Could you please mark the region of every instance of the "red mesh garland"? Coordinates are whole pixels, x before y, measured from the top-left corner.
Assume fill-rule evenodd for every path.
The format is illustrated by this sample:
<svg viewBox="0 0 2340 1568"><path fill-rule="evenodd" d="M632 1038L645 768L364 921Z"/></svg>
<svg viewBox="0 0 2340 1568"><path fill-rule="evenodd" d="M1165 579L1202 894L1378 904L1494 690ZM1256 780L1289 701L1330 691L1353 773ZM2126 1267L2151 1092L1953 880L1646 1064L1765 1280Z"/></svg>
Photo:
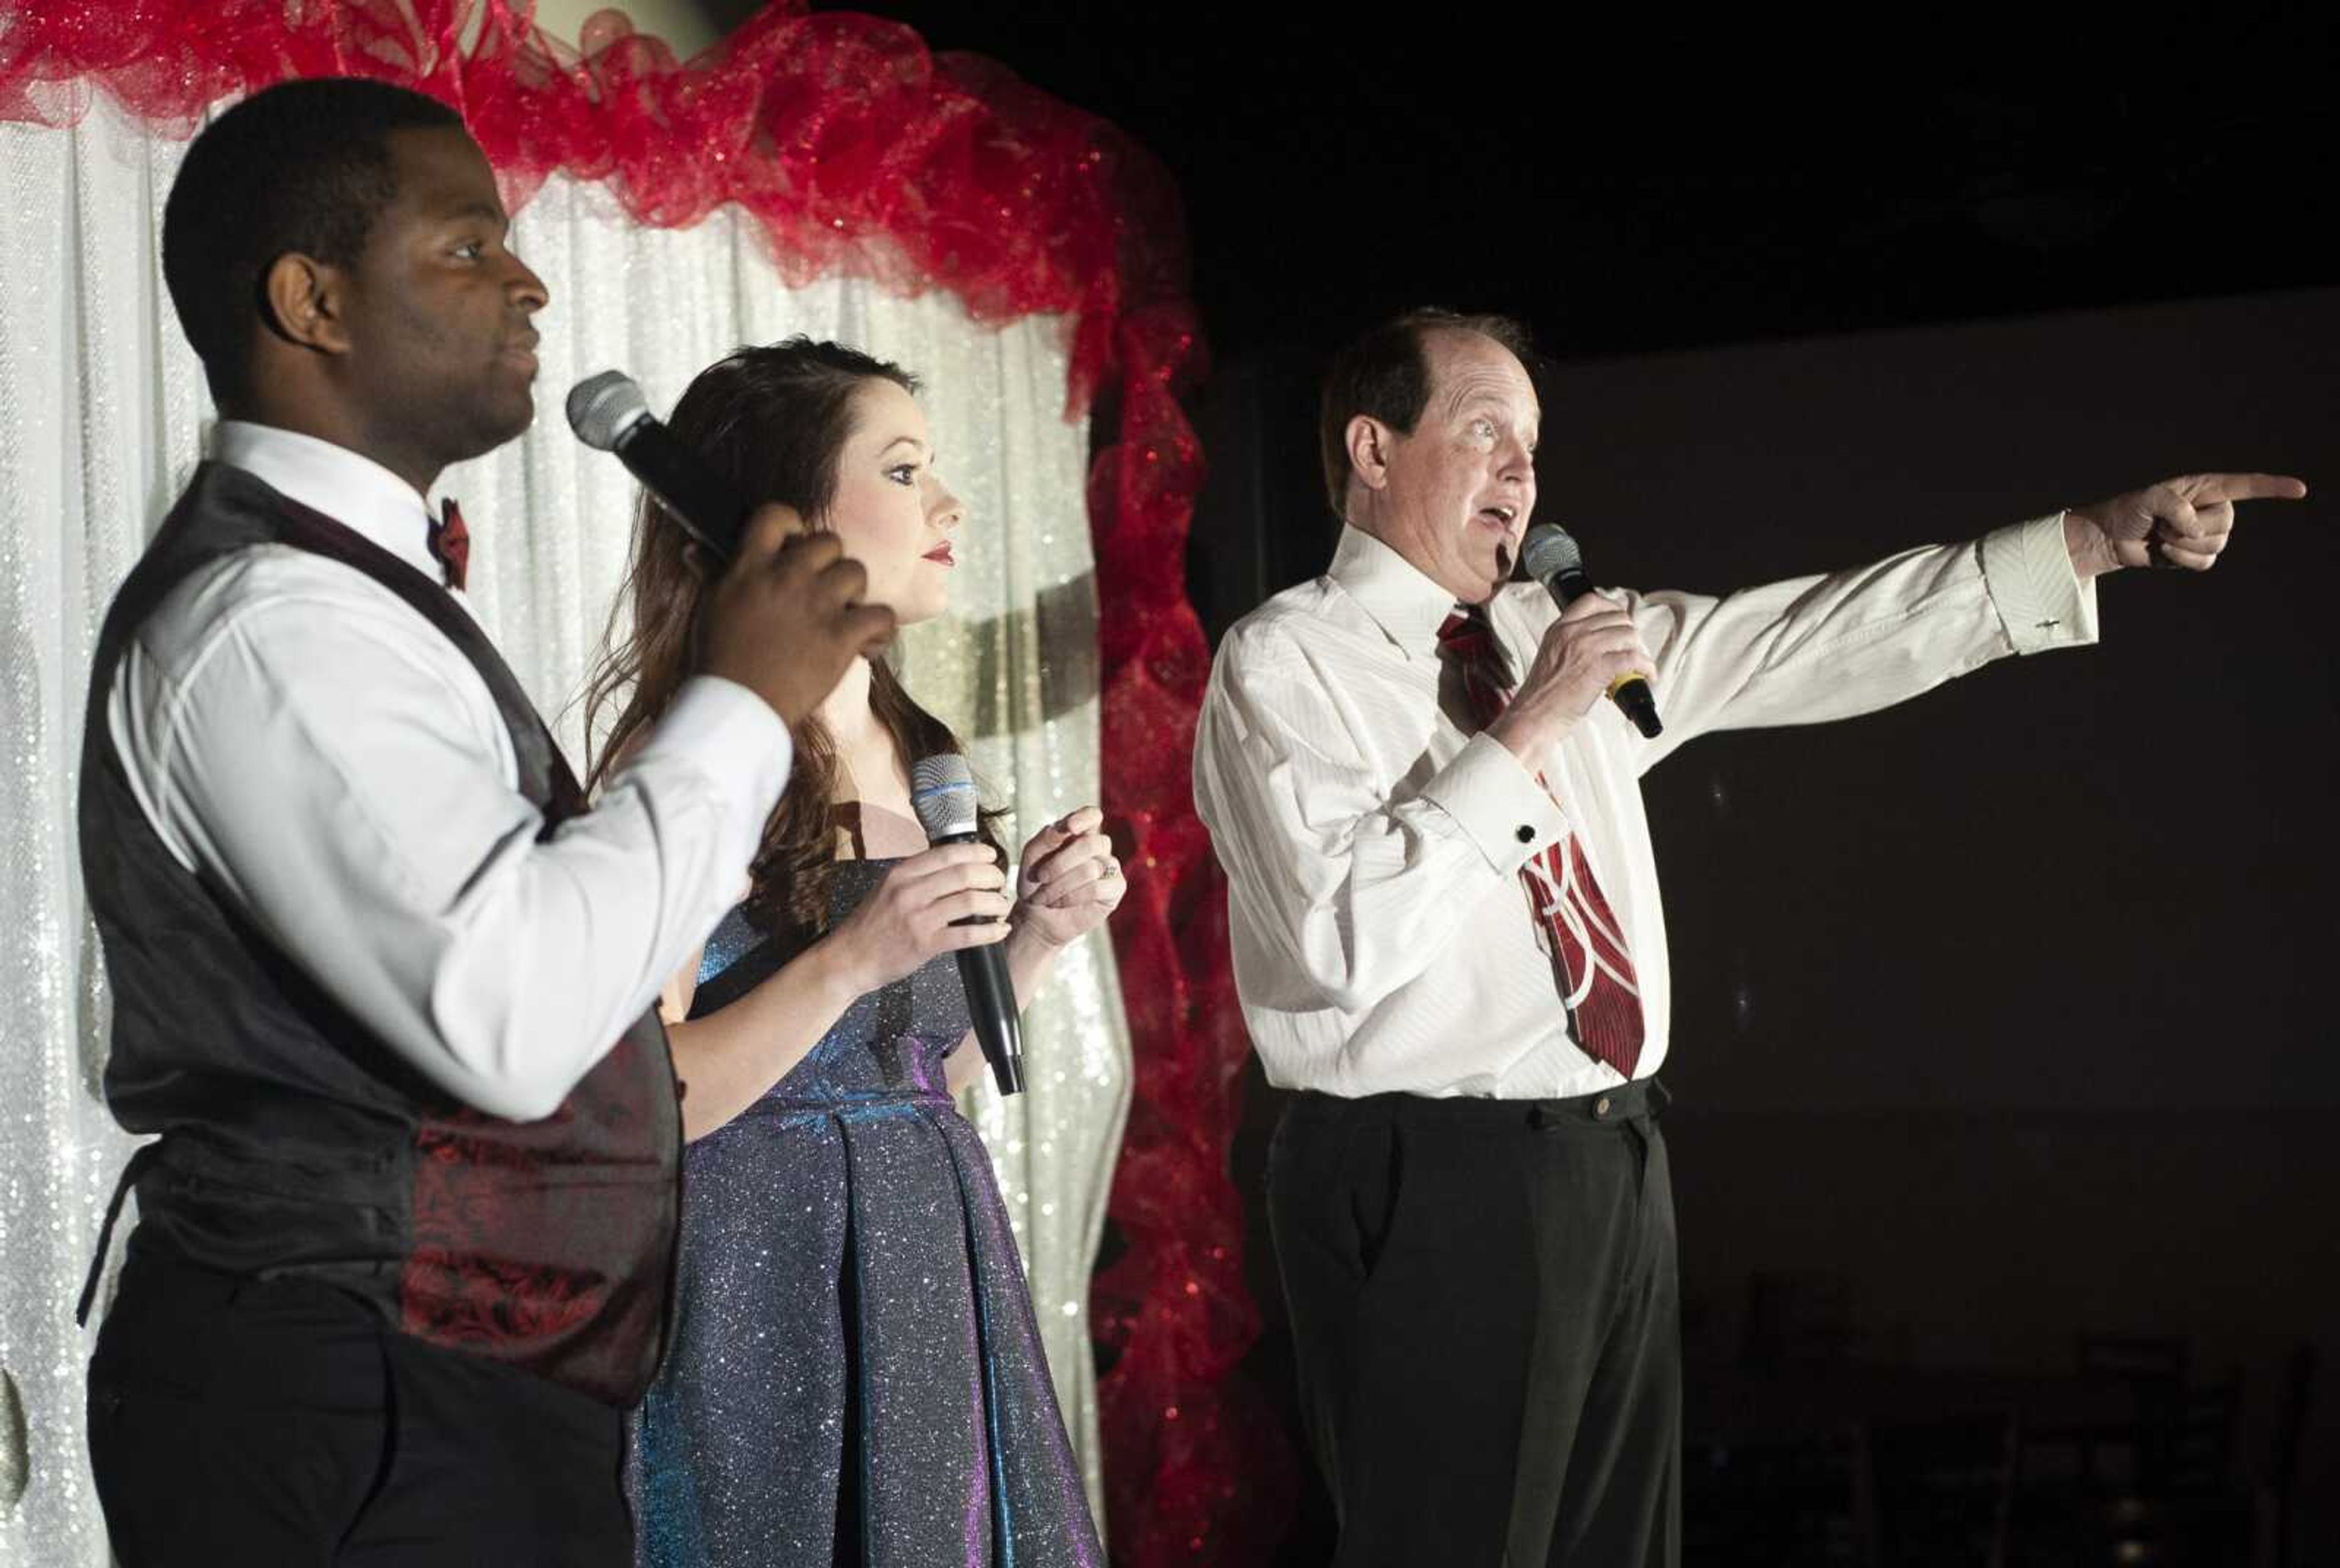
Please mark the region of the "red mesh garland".
<svg viewBox="0 0 2340 1568"><path fill-rule="evenodd" d="M1106 811L1131 876L1130 895L1112 925L1135 1052L1134 1102L1107 1209L1127 1248L1094 1283L1097 1338L1117 1356L1100 1385L1110 1535L1124 1568L1265 1563L1280 1538L1292 1504L1289 1456L1263 1403L1237 1369L1261 1326L1242 1275L1243 1205L1228 1174L1228 1154L1239 1120L1239 1074L1249 1048L1233 993L1223 878L1191 799L1191 751L1210 655L1184 585L1185 544L1203 473L1199 446L1175 399L1179 384L1200 371L1201 342L1183 303L1133 313L1119 326L1120 442L1099 454L1090 479L1101 597L1114 607L1101 630Z"/></svg>
<svg viewBox="0 0 2340 1568"><path fill-rule="evenodd" d="M864 274L898 293L947 288L981 321L1061 312L1073 319L1070 409L1118 369L1119 442L1097 455L1089 492L1101 594L1105 806L1129 872L1129 896L1113 928L1135 1058L1133 1111L1109 1204L1126 1249L1095 1282L1093 1322L1116 1360L1100 1386L1110 1536L1121 1568L1266 1563L1291 1503L1291 1463L1273 1421L1235 1369L1260 1330L1242 1272L1243 1208L1226 1172L1244 1052L1226 946L1224 885L1191 801L1189 757L1209 651L1183 586L1185 549L1202 461L1175 393L1200 368L1202 343L1185 295L1185 243L1175 188L1158 164L1113 128L970 55L935 55L904 25L778 0L713 49L685 63L611 11L592 17L573 51L535 29L529 0L22 0L0 15L0 119L70 124L101 90L164 134L190 134L212 103L290 77L364 74L418 87L460 108L516 208L555 171L607 185L646 226L685 227L730 202L759 220L785 279Z"/></svg>
<svg viewBox="0 0 2340 1568"><path fill-rule="evenodd" d="M517 207L554 171L608 183L632 217L648 226L687 226L729 202L759 220L790 283L844 273L870 276L897 293L947 288L983 322L1065 312L1074 318L1072 408L1081 407L1112 357L1112 329L1125 308L1183 293L1185 247L1174 187L1156 165L1108 124L1027 86L1001 66L969 55L932 55L908 26L864 15L807 12L802 0L772 4L715 47L685 63L611 11L594 15L573 51L535 28L527 0L76 0L19 5L0 25L0 119L70 124L101 90L166 134L187 134L218 99L292 76L366 74L418 87L460 108Z"/></svg>

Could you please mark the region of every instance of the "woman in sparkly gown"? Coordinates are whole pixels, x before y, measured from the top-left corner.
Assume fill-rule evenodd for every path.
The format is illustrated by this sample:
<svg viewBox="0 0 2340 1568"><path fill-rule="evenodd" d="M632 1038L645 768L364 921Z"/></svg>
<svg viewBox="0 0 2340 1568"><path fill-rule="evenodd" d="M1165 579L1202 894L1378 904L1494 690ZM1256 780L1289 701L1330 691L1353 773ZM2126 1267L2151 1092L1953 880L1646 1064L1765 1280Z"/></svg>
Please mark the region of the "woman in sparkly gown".
<svg viewBox="0 0 2340 1568"><path fill-rule="evenodd" d="M807 1564L1102 1568L1105 1561L1051 1385L1010 1226L985 1150L950 1094L982 1068L952 955L959 947L1002 940L1017 996L1029 1000L1056 951L1109 915L1125 886L1092 807L1046 826L1024 850L1012 900L998 852L987 843L928 849L907 797L911 762L960 747L879 662L862 661L796 735L792 770L742 898L665 998L689 1142L676 1303L667 1361L634 1422L627 1476L644 1568L788 1568ZM853 350L800 340L737 352L697 377L669 423L745 494L788 503L868 570L868 597L911 623L945 609L964 510L939 481L911 377ZM685 670L704 565L669 517L646 502L637 529L630 582L631 632L596 677L594 701L625 696L606 754L614 758L670 698Z"/></svg>

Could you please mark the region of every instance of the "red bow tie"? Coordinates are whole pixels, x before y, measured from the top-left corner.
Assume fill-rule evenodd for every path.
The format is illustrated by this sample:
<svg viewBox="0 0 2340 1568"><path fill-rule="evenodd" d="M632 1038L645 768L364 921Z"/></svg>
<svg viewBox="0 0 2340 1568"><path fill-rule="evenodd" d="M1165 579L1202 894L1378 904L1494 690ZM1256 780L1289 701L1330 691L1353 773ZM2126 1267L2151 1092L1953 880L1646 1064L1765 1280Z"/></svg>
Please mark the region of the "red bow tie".
<svg viewBox="0 0 2340 1568"><path fill-rule="evenodd" d="M466 581L469 550L469 535L458 504L451 498L442 500L441 518L431 523L427 541L430 553L441 565L444 585L454 590L463 590Z"/></svg>

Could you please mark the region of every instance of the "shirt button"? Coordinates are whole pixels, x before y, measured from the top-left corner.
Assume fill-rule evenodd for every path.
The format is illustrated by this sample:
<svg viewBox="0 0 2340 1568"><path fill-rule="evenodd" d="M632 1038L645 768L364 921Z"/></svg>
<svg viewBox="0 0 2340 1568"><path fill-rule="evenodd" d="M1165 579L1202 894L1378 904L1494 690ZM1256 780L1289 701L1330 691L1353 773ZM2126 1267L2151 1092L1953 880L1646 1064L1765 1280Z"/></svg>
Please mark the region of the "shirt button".
<svg viewBox="0 0 2340 1568"><path fill-rule="evenodd" d="M1532 842L1536 836L1534 828L1531 825L1522 824L1516 829L1516 837L1519 842L1524 844Z"/></svg>
<svg viewBox="0 0 2340 1568"><path fill-rule="evenodd" d="M1611 1102L1609 1097L1603 1096L1597 1100L1594 1107L1596 1117L1606 1117L1611 1107Z"/></svg>

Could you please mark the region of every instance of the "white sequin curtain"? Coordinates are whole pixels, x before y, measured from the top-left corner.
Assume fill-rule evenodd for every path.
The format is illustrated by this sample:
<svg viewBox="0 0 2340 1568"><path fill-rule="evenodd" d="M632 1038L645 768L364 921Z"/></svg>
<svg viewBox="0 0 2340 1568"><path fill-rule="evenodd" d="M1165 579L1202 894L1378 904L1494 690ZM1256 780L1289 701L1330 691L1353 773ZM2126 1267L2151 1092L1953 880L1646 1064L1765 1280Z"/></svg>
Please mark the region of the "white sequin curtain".
<svg viewBox="0 0 2340 1568"><path fill-rule="evenodd" d="M85 1460L81 1381L91 1336L73 1326L71 1309L114 1176L130 1148L97 1097L108 1015L104 979L79 884L73 809L89 653L109 598L196 461L212 416L197 366L177 331L159 274L159 214L184 144L155 138L103 103L72 131L0 124L0 741L5 771L0 796L0 1563L64 1568L109 1560ZM515 243L549 284L537 429L521 442L447 475L476 532L472 595L481 616L575 754L581 720L571 700L598 646L626 552L630 489L614 461L575 444L558 413L559 394L578 375L622 365L663 410L698 369L733 347L803 332L856 343L917 372L947 479L970 506L952 617L907 633L897 655L907 685L968 739L991 799L1010 809L1017 838L1099 793L1095 585L1084 499L1085 433L1067 419L1065 336L1053 318L981 327L944 293L905 302L854 280L784 287L752 226L724 213L683 233L636 228L600 190L555 180L520 215ZM969 1108L989 1147L1014 1218L1059 1391L1096 1504L1099 1461L1086 1289L1128 1095L1128 1044L1108 945L1094 937L1060 959L1054 985L1026 1016L1027 1094L1008 1102L982 1088Z"/></svg>

